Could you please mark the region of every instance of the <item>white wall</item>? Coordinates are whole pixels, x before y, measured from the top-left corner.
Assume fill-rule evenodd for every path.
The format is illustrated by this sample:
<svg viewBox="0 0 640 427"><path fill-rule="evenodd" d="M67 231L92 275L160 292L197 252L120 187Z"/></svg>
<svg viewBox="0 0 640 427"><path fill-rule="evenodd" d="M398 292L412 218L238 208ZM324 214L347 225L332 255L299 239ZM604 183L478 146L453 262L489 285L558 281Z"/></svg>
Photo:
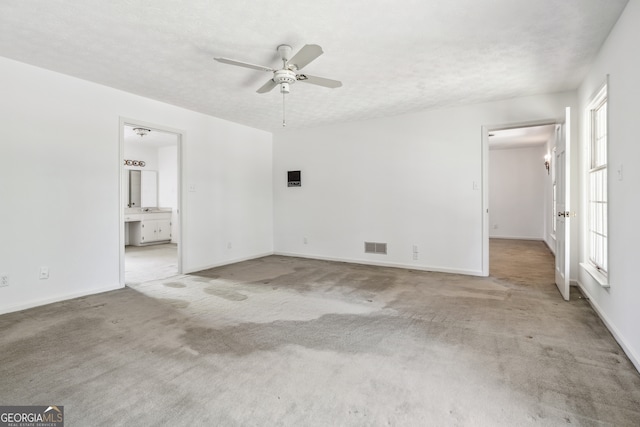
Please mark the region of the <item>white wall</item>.
<svg viewBox="0 0 640 427"><path fill-rule="evenodd" d="M489 237L500 238L544 240L545 213L545 183L547 174L544 164L545 145L533 146L535 147L494 149L489 149Z"/></svg>
<svg viewBox="0 0 640 427"><path fill-rule="evenodd" d="M565 106L575 106L575 92L522 98L455 108L437 110L381 119L303 130L283 130L274 134L274 242L276 252L304 256L472 274L482 274L483 215L482 210L482 155L481 134L483 125L494 126L562 118ZM388 242L388 256L363 254L363 241ZM286 174L288 170L302 170L302 188L286 188ZM418 260L413 260L412 245L418 245Z"/></svg>
<svg viewBox="0 0 640 427"><path fill-rule="evenodd" d="M0 116L3 122L0 149L0 273L10 275L10 286L0 288L0 312L6 312L44 303L121 287L119 267L121 217L119 197L120 162L119 143L121 116L184 131L183 182L183 267L186 272L272 252L272 136L268 133L0 57ZM49 266L49 280L38 280L39 266ZM187 192L188 186L195 186L195 192ZM233 242L233 249L227 249L227 242Z"/></svg>
<svg viewBox="0 0 640 427"><path fill-rule="evenodd" d="M640 287L638 277L638 261L640 257L640 228L638 220L640 209L640 150L638 126L640 115L640 57L637 53L637 42L640 38L640 1L630 1L600 52L579 90L580 113L584 115L590 98L605 80L605 76L609 74L610 82L608 90L609 132L608 170L609 182L609 289L601 287L584 269L580 268L578 279L581 286L636 366L640 371ZM588 131L582 127L580 138L581 172L584 184L587 171ZM585 185L580 188L583 195L581 201L582 212L586 212ZM586 215L579 215L582 237L585 233ZM586 261L585 243L584 238L581 242L580 261ZM622 180L618 179L617 171L622 168Z"/></svg>
<svg viewBox="0 0 640 427"><path fill-rule="evenodd" d="M122 166L126 170L152 170L157 171L159 167L158 149L154 147L149 147L132 144L125 144L124 149L124 159L143 161L145 162L145 167L135 166Z"/></svg>
<svg viewBox="0 0 640 427"><path fill-rule="evenodd" d="M158 195L159 207L167 208L171 208L172 212L172 238L171 242L176 244L179 240L178 213L178 151L177 146L162 147L158 149Z"/></svg>

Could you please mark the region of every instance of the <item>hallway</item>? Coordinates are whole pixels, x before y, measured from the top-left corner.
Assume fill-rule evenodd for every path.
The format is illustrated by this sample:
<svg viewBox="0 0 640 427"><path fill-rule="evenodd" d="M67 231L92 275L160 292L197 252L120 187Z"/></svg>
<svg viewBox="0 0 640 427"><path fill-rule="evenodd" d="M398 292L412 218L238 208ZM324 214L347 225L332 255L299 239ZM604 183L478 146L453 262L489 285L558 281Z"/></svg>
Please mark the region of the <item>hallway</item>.
<svg viewBox="0 0 640 427"><path fill-rule="evenodd" d="M539 286L553 285L553 289L556 289L554 283L554 255L543 241L525 240L499 239L491 238L490 243L490 276L494 277L511 281L511 282Z"/></svg>

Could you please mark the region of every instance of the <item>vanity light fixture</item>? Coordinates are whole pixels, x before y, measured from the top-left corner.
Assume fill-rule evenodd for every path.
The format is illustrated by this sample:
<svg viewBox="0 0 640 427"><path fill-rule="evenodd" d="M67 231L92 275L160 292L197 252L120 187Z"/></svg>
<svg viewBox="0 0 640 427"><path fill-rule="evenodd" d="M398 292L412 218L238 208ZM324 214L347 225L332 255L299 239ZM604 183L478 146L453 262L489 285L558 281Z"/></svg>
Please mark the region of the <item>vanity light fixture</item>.
<svg viewBox="0 0 640 427"><path fill-rule="evenodd" d="M550 156L549 154L545 154L544 159L544 164L547 171L548 175L550 174Z"/></svg>
<svg viewBox="0 0 640 427"><path fill-rule="evenodd" d="M127 166L134 166L145 167L146 165L146 163L144 161L140 160L129 160L125 159L124 161L124 165Z"/></svg>
<svg viewBox="0 0 640 427"><path fill-rule="evenodd" d="M138 127L136 128L134 128L133 131L142 138L143 137L148 134L151 130L149 129Z"/></svg>

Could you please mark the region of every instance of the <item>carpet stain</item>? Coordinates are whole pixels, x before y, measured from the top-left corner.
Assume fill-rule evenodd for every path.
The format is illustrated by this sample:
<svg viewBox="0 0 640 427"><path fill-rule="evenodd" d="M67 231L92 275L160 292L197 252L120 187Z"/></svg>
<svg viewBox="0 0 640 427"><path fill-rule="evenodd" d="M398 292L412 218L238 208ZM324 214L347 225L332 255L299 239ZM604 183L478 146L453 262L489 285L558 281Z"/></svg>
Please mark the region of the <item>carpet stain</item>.
<svg viewBox="0 0 640 427"><path fill-rule="evenodd" d="M190 304L190 302L178 299L162 298L158 300L160 301L171 306L175 308L182 309L188 307Z"/></svg>
<svg viewBox="0 0 640 427"><path fill-rule="evenodd" d="M185 288L186 286L185 284L178 282L167 282L163 283L164 286L172 288Z"/></svg>
<svg viewBox="0 0 640 427"><path fill-rule="evenodd" d="M212 295L231 301L242 301L247 299L247 296L238 292L232 290L224 289L213 287L208 287L203 290L208 294Z"/></svg>
<svg viewBox="0 0 640 427"><path fill-rule="evenodd" d="M189 276L192 281L204 283L211 283L213 279L214 280L218 278L220 276L215 276L213 275L209 277L210 276L205 276L195 275L193 274Z"/></svg>
<svg viewBox="0 0 640 427"><path fill-rule="evenodd" d="M382 315L330 314L308 321L277 321L269 323L246 323L219 329L194 326L186 328L181 338L184 344L203 354L231 353L242 357L257 351L271 351L287 345L295 345L312 349L337 352L345 354L366 353L386 354L393 353L393 349L381 344L393 330L404 330L403 335L423 336L430 328L429 324L406 318ZM440 325L432 325L435 330L440 330Z"/></svg>
<svg viewBox="0 0 640 427"><path fill-rule="evenodd" d="M106 319L80 316L75 318L67 319L32 330L32 334L26 335L15 341L9 346L3 346L0 352L0 366L3 372L12 372L12 374L29 377L34 374L33 368L28 368L29 364L24 362L28 359L45 357L51 353L62 359L71 358L77 354L91 354L94 350L95 340L85 338L94 333L100 336L104 337L109 335L104 325Z"/></svg>

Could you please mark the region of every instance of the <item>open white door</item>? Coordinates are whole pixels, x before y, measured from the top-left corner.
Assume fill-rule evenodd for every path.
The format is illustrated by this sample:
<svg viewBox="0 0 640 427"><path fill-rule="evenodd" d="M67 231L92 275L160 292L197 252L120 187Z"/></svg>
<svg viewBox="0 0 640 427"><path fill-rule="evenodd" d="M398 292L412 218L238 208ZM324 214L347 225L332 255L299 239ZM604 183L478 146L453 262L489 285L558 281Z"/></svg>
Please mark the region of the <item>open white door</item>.
<svg viewBox="0 0 640 427"><path fill-rule="evenodd" d="M570 108L566 107L565 118L564 123L556 125L556 153L555 170L557 194L556 231L555 276L555 282L564 299L568 301L570 296L570 183Z"/></svg>

